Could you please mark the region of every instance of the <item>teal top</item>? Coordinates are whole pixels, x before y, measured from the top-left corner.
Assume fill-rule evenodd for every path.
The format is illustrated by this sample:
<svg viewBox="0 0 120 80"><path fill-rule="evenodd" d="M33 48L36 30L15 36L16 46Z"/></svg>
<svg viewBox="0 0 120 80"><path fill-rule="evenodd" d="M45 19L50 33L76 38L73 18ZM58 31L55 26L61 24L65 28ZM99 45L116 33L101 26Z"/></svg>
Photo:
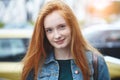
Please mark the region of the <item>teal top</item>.
<svg viewBox="0 0 120 80"><path fill-rule="evenodd" d="M71 69L71 60L57 60L59 64L60 68L59 71L59 79L57 80L73 80Z"/></svg>

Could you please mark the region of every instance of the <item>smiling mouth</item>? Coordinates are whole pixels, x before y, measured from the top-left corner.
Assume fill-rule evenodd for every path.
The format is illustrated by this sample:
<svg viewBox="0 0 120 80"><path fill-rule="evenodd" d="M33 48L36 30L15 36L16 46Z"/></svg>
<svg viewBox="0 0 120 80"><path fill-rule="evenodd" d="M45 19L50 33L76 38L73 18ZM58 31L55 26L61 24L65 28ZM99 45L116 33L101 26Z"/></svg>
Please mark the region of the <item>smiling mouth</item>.
<svg viewBox="0 0 120 80"><path fill-rule="evenodd" d="M60 44L64 43L64 40L66 39L61 39L63 40L55 41L55 43Z"/></svg>

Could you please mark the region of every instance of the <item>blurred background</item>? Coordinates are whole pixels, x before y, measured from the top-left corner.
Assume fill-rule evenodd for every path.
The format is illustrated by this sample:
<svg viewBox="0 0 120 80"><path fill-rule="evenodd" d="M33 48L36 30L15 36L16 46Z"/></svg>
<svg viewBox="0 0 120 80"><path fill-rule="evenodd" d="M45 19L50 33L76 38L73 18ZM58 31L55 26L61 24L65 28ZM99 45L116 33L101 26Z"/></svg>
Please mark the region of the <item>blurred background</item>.
<svg viewBox="0 0 120 80"><path fill-rule="evenodd" d="M20 80L20 76L21 72L23 66L21 61L25 54L28 47L29 42L31 38L34 27L35 22L39 11L42 7L48 0L0 0L0 80ZM88 42L96 48L103 54L108 66L110 74L112 80L120 80L120 1L118 0L64 0L71 8L76 16L82 29L82 32L84 36L88 41Z"/></svg>

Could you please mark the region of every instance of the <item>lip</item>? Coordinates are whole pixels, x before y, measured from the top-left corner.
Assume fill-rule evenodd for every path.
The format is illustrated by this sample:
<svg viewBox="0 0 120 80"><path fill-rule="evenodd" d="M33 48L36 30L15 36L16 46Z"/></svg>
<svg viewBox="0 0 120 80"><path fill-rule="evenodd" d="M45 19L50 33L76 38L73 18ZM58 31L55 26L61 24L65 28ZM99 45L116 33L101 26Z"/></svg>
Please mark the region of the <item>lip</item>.
<svg viewBox="0 0 120 80"><path fill-rule="evenodd" d="M63 40L55 41L55 43L60 44L64 43L64 40L66 39L61 39Z"/></svg>

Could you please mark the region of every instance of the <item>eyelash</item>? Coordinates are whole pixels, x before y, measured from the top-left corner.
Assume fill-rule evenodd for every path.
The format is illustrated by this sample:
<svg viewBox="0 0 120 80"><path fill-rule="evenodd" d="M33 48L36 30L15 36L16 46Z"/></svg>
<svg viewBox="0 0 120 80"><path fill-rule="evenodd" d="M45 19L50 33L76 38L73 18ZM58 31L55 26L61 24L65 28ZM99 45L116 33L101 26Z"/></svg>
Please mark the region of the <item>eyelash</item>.
<svg viewBox="0 0 120 80"><path fill-rule="evenodd" d="M61 26L58 28L63 29L67 26L65 25L59 25Z"/></svg>
<svg viewBox="0 0 120 80"><path fill-rule="evenodd" d="M48 33L52 32L52 29L51 29L44 30Z"/></svg>

